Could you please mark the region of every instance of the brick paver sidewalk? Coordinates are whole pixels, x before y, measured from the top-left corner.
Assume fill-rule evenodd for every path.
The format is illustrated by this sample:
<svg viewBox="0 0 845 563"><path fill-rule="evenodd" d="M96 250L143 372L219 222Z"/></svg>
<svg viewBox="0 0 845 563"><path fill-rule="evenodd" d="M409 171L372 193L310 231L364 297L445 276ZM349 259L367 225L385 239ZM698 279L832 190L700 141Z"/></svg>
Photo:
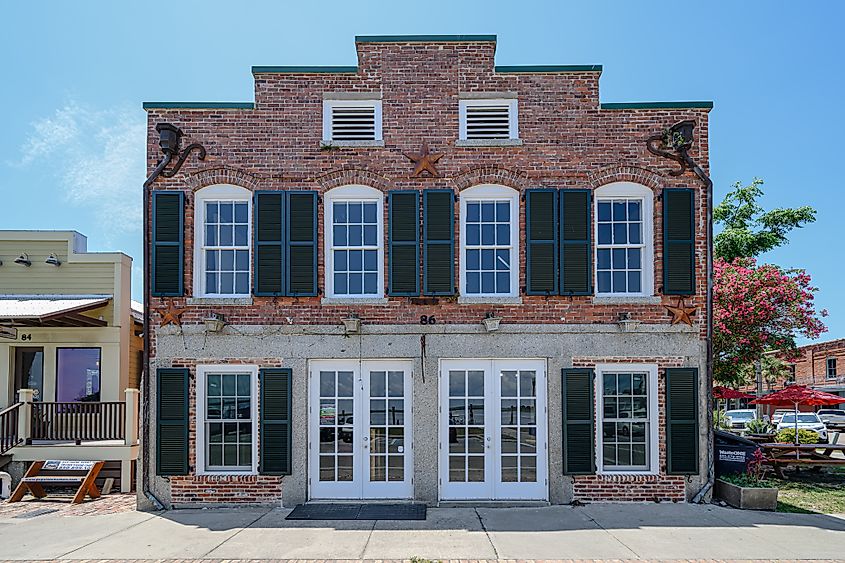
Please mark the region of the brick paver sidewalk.
<svg viewBox="0 0 845 563"><path fill-rule="evenodd" d="M22 501L15 503L4 501L0 502L0 519L11 518L25 518L29 514L35 515L44 514L46 510L61 516L73 516L96 515L134 511L136 507L136 497L134 493L128 494L115 493L113 494L105 495L95 500L88 499L80 504L70 504L70 496L60 495L51 495L44 499L38 499L28 494Z"/></svg>

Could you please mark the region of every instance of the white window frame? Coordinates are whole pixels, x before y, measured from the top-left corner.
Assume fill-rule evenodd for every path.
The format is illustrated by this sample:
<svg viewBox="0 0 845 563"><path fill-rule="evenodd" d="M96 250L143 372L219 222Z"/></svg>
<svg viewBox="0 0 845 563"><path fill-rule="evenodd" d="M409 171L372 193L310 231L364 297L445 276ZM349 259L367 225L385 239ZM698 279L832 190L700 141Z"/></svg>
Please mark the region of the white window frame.
<svg viewBox="0 0 845 563"><path fill-rule="evenodd" d="M479 107L501 105L508 105L509 129L509 135L507 140L519 140L518 117L518 100L515 98L481 98L479 99L463 99L459 100L459 141L488 142L492 144L506 139L480 139L476 138L470 139L467 138L467 107Z"/></svg>
<svg viewBox="0 0 845 563"><path fill-rule="evenodd" d="M605 475L659 475L659 455L660 447L659 438L658 383L658 366L654 364L622 363L612 363L595 365L595 382L596 448L595 457L597 473ZM603 411L603 377L604 373L648 373L648 431L647 458L649 462L649 469L605 469L603 462L603 438L602 425L604 420Z"/></svg>
<svg viewBox="0 0 845 563"><path fill-rule="evenodd" d="M196 441L195 446L197 475L253 475L258 474L258 399L257 401L259 367L255 365L196 365ZM206 378L208 374L245 374L250 374L252 429L252 445L251 468L247 470L227 469L207 469L206 462L206 433L205 429L206 403Z"/></svg>
<svg viewBox="0 0 845 563"><path fill-rule="evenodd" d="M512 298L519 297L519 284L520 250L519 227L520 219L519 194L517 190L506 186L494 184L481 184L463 190L460 194L460 219L459 244L460 260L459 285L461 297L469 299L478 298ZM467 293L466 288L466 232L467 202L479 200L505 200L510 202L511 215L510 220L510 246L511 252L510 293Z"/></svg>
<svg viewBox="0 0 845 563"><path fill-rule="evenodd" d="M633 298L650 297L654 295L654 192L646 186L630 182L616 182L601 186L594 191L593 198L593 276L595 287L595 293L596 297ZM614 247L642 247L641 261L641 291L620 293L608 292L600 292L598 281L598 252L599 248L598 237L598 205L600 200L611 200L615 199L641 199L642 239L642 245L610 245Z"/></svg>
<svg viewBox="0 0 845 563"><path fill-rule="evenodd" d="M325 267L324 274L326 293L326 297L332 298L356 300L361 299L379 299L384 297L384 193L377 189L362 185L348 185L334 188L324 194L324 245ZM377 278L377 294L336 294L334 289L333 206L334 202L375 202L377 206L377 263L378 267Z"/></svg>
<svg viewBox="0 0 845 563"><path fill-rule="evenodd" d="M236 185L222 184L204 187L194 194L194 209L193 296L200 298L248 298L252 295L253 226L252 191ZM248 210L247 235L247 244L249 255L249 279L247 292L242 294L229 294L206 293L204 289L205 285L206 264L205 243L205 225L206 205L207 201L225 201L246 202Z"/></svg>
<svg viewBox="0 0 845 563"><path fill-rule="evenodd" d="M323 99L323 119L322 136L324 144L331 144L341 146L346 144L353 146L357 144L361 144L365 145L375 143L381 143L383 140L382 117L382 101L378 99ZM374 140L334 140L332 136L332 110L336 107L359 107L362 106L371 106L374 110Z"/></svg>

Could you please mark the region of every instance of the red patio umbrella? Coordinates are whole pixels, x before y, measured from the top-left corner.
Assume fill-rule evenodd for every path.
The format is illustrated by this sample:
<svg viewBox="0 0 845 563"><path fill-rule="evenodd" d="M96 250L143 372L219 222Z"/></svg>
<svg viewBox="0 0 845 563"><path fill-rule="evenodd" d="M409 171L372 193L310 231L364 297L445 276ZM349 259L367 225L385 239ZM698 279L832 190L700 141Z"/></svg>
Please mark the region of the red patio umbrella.
<svg viewBox="0 0 845 563"><path fill-rule="evenodd" d="M825 392L814 390L802 385L791 385L782 390L769 394L750 402L753 404L767 404L777 406L793 406L795 414L795 444L798 445L798 405L823 406L845 403L845 398Z"/></svg>
<svg viewBox="0 0 845 563"><path fill-rule="evenodd" d="M713 386L713 397L717 399L755 399L757 395L753 395L730 388L722 386Z"/></svg>

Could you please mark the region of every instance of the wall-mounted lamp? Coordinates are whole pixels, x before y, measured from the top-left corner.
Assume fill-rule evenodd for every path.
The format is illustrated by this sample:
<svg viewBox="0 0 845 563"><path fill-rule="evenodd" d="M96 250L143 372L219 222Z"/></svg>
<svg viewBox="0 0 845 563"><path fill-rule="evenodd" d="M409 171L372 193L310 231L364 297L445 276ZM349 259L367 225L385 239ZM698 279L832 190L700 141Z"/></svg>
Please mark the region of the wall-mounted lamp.
<svg viewBox="0 0 845 563"><path fill-rule="evenodd" d="M493 312L488 312L482 322L487 332L493 332L498 330L502 319L501 317L496 317Z"/></svg>
<svg viewBox="0 0 845 563"><path fill-rule="evenodd" d="M641 323L642 322L633 318L630 312L622 312L617 322L622 332L632 332L636 330Z"/></svg>
<svg viewBox="0 0 845 563"><path fill-rule="evenodd" d="M222 314L213 312L208 315L204 320L205 326L207 332L212 332L216 333L221 331L226 323L225 318Z"/></svg>
<svg viewBox="0 0 845 563"><path fill-rule="evenodd" d="M30 267L32 263L27 254L28 253L22 253L13 261L17 264L23 265L27 267Z"/></svg>
<svg viewBox="0 0 845 563"><path fill-rule="evenodd" d="M58 267L62 264L58 257L55 253L51 253L45 261L46 264Z"/></svg>
<svg viewBox="0 0 845 563"><path fill-rule="evenodd" d="M360 333L361 323L361 319L354 313L349 315L349 317L342 319L344 330L344 335L356 334Z"/></svg>

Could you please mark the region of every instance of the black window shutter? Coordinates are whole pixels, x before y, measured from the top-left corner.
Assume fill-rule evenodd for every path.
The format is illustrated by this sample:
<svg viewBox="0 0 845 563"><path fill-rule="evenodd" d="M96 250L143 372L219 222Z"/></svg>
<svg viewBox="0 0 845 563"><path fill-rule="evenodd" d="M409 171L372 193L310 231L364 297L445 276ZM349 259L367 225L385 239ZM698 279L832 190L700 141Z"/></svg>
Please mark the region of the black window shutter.
<svg viewBox="0 0 845 563"><path fill-rule="evenodd" d="M419 234L420 226L419 203L419 194L416 190L410 191L389 191L388 198L389 250L388 248L389 295L398 296L418 296L420 292L419 273Z"/></svg>
<svg viewBox="0 0 845 563"><path fill-rule="evenodd" d="M182 296L184 292L183 281L184 255L184 193L180 191L152 191L152 216L151 259L152 267L151 292L153 296Z"/></svg>
<svg viewBox="0 0 845 563"><path fill-rule="evenodd" d="M291 414L291 389L292 371L288 368L266 368L260 370L260 464L259 468L261 474L272 475L289 475L291 471L291 463L292 435L290 422Z"/></svg>
<svg viewBox="0 0 845 563"><path fill-rule="evenodd" d="M423 263L423 294L428 295L451 295L455 294L454 271L454 196L453 190L445 189L429 189L423 191L423 230L424 234Z"/></svg>
<svg viewBox="0 0 845 563"><path fill-rule="evenodd" d="M286 214L287 241L286 262L288 267L286 284L288 296L317 296L317 194L313 191L287 191Z"/></svg>
<svg viewBox="0 0 845 563"><path fill-rule="evenodd" d="M163 476L176 475L184 475L188 473L188 427L189 421L188 392L189 371L184 368L159 368L156 374L157 383L156 406L157 435L156 446L156 473Z"/></svg>
<svg viewBox="0 0 845 563"><path fill-rule="evenodd" d="M562 370L563 383L562 387L563 393L562 401L563 411L563 436L564 474L571 475L579 475L594 474L596 469L595 462L594 386L594 370L590 368L571 368Z"/></svg>
<svg viewBox="0 0 845 563"><path fill-rule="evenodd" d="M526 195L526 293L532 295L543 295L558 294L558 279L558 191L553 189L528 189Z"/></svg>
<svg viewBox="0 0 845 563"><path fill-rule="evenodd" d="M698 368L666 368L666 426L667 454L667 473L672 474L698 474Z"/></svg>
<svg viewBox="0 0 845 563"><path fill-rule="evenodd" d="M694 190L685 188L668 188L663 190L663 240L664 244L663 261L663 293L669 295L691 295L695 293L695 253Z"/></svg>
<svg viewBox="0 0 845 563"><path fill-rule="evenodd" d="M254 193L254 246L255 250L254 265L254 294L260 296L276 296L285 295L285 265L284 261L285 249L285 192L277 191L259 191Z"/></svg>
<svg viewBox="0 0 845 563"><path fill-rule="evenodd" d="M559 191L560 243L560 295L589 295L593 293L592 283L591 216L591 191L586 189L563 189Z"/></svg>

